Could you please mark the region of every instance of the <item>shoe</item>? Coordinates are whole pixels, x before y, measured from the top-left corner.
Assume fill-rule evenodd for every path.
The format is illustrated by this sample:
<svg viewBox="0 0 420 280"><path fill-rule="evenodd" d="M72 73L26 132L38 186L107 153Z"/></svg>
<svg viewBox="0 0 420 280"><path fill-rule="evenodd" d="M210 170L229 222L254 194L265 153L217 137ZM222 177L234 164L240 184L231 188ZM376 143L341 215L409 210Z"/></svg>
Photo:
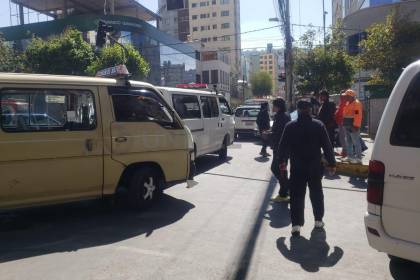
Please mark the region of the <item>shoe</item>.
<svg viewBox="0 0 420 280"><path fill-rule="evenodd" d="M352 160L352 158L350 157L346 157L341 160L343 162L351 162Z"/></svg>
<svg viewBox="0 0 420 280"><path fill-rule="evenodd" d="M277 196L271 199L271 201L276 202L290 202L290 197L288 196L283 196L285 197L278 195Z"/></svg>
<svg viewBox="0 0 420 280"><path fill-rule="evenodd" d="M325 227L325 223L322 221L315 221L315 228L318 229L323 229Z"/></svg>
<svg viewBox="0 0 420 280"><path fill-rule="evenodd" d="M353 164L361 164L362 162L362 160L360 159L355 158L351 159L350 163Z"/></svg>
<svg viewBox="0 0 420 280"><path fill-rule="evenodd" d="M291 233L293 237L298 237L300 236L300 232L301 226L293 226L292 229Z"/></svg>

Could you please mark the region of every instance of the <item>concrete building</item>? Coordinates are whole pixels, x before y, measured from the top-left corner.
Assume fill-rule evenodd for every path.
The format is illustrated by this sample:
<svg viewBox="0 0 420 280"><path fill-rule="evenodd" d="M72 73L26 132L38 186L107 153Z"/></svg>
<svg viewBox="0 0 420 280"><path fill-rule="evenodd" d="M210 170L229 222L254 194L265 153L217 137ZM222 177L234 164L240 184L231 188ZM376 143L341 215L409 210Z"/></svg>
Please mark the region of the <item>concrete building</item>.
<svg viewBox="0 0 420 280"><path fill-rule="evenodd" d="M159 0L159 11L160 19L158 22L158 28L163 31L176 37L182 41L201 41L204 46L205 51L216 51L224 54L228 56L228 64L230 65L232 73L240 74L240 50L241 46L240 25L240 11L239 0L210 0L206 1L200 0Z"/></svg>
<svg viewBox="0 0 420 280"><path fill-rule="evenodd" d="M285 93L283 85L279 81L279 76L282 68L284 73L284 53L282 56L282 51L276 50L273 49L272 44L268 44L266 52L260 54L259 64L260 66L260 71L263 71L269 73L272 80L273 86L272 95L285 98Z"/></svg>
<svg viewBox="0 0 420 280"><path fill-rule="evenodd" d="M7 41L18 43L24 48L34 36L46 38L52 35L62 33L67 27L72 26L83 32L86 41L94 45L96 38L96 32L99 20L103 20L108 24L113 26L116 32L114 36L118 38L120 42L132 44L143 56L150 65L150 73L146 81L156 85L171 85L196 82L199 77L197 71L199 54L193 46L170 36L148 23L160 19L158 15L144 7L135 0L107 0L105 10L108 15L104 15L104 0L91 0L83 2L79 0L11 0L11 4L17 5L19 11L17 25L3 28L0 31ZM23 8L38 12L49 17L48 21L25 24L25 17Z"/></svg>
<svg viewBox="0 0 420 280"><path fill-rule="evenodd" d="M229 64L227 64L228 57L225 55L217 52L211 51L201 51L201 61L197 69L197 73L201 73L201 83L208 84L210 89L214 89L229 99L230 99L230 95L231 85L230 76L231 70Z"/></svg>

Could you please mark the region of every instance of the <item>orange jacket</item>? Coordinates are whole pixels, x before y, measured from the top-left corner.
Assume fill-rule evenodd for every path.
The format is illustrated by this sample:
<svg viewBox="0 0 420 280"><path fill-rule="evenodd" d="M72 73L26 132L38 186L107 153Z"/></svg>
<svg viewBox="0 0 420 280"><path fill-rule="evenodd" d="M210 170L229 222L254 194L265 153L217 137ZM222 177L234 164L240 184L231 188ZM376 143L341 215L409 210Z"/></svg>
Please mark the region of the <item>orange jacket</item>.
<svg viewBox="0 0 420 280"><path fill-rule="evenodd" d="M343 112L344 122L343 121L344 126L353 126L357 128L360 128L362 123L362 118L363 110L362 105L359 100L356 99L352 102L347 104L344 108Z"/></svg>

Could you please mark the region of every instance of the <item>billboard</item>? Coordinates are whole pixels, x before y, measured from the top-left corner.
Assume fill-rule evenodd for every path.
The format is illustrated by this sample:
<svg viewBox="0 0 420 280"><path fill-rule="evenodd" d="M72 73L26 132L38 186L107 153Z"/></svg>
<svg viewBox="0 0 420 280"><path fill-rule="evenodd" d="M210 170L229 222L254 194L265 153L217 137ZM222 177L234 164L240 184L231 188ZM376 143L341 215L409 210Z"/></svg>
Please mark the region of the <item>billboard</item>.
<svg viewBox="0 0 420 280"><path fill-rule="evenodd" d="M167 0L167 9L168 11L171 10L183 9L184 7L184 0Z"/></svg>

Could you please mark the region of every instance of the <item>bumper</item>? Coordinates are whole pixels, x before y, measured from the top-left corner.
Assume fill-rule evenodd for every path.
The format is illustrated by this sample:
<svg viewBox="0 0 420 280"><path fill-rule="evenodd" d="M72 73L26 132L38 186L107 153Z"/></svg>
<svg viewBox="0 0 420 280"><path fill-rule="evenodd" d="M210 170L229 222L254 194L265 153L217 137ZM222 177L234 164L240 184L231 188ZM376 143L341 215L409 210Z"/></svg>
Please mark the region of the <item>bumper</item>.
<svg viewBox="0 0 420 280"><path fill-rule="evenodd" d="M378 251L386 253L390 255L420 263L420 245L402 240L396 239L390 236L385 232L381 221L381 217L367 213L364 219L367 237L370 246ZM368 230L374 230L380 235L378 236Z"/></svg>
<svg viewBox="0 0 420 280"><path fill-rule="evenodd" d="M250 129L235 129L235 134L246 135L258 136L259 134L258 130Z"/></svg>

